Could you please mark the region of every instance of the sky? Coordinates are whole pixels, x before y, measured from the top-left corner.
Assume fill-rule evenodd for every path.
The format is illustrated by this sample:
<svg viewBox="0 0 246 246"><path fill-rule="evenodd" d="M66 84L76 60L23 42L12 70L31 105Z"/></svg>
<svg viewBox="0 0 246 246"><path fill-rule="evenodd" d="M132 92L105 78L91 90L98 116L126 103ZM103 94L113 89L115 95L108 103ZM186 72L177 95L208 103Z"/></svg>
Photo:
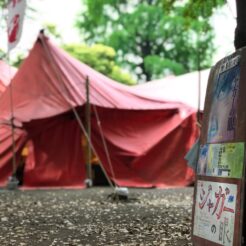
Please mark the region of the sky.
<svg viewBox="0 0 246 246"><path fill-rule="evenodd" d="M81 8L81 0L28 0L28 5L39 11L31 14L31 18L27 18L25 19L22 37L16 49L13 50L12 56L27 50L31 49L37 37L39 32L43 27L43 23L51 23L57 25L57 30L61 33L63 42L66 43L72 43L81 42L78 32L74 26L75 19ZM234 37L234 31L236 23L235 16L236 16L235 5L235 0L228 0L227 3L222 10L217 11L215 15L212 19L212 23L215 27L216 39L215 37L216 52L214 56L213 63L225 56L228 55L234 51L233 41ZM1 34L0 44L0 48L6 50L6 39L2 38L5 36Z"/></svg>
<svg viewBox="0 0 246 246"><path fill-rule="evenodd" d="M236 25L236 9L235 0L226 0L227 4L221 9L217 11L212 19L212 23L215 29L215 44L217 48L214 58L214 62L215 62L224 57L234 52L235 51L234 46L234 32Z"/></svg>

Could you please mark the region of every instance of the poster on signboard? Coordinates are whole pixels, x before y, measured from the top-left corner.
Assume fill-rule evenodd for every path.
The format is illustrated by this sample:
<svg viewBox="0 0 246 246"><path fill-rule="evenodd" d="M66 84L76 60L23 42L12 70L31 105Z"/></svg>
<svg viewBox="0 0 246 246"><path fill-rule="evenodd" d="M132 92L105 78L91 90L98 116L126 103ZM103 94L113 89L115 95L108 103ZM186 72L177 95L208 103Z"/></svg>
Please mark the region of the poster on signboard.
<svg viewBox="0 0 246 246"><path fill-rule="evenodd" d="M233 246L236 207L237 193L237 185L235 184L220 183L216 182L198 180L197 185L196 201L195 206L194 216L193 231L193 235L210 241L222 245L229 246Z"/></svg>
<svg viewBox="0 0 246 246"><path fill-rule="evenodd" d="M238 94L239 84L240 69L239 62L240 57L238 56L225 61L219 68L219 73L214 84L211 108L209 115L207 142L210 143L216 143L228 141L232 141L235 136L236 118L237 116L236 111Z"/></svg>
<svg viewBox="0 0 246 246"><path fill-rule="evenodd" d="M207 144L200 147L200 153L197 168L197 174L200 175L219 177L238 178L242 178L243 171L244 155L244 143L226 143L224 144Z"/></svg>

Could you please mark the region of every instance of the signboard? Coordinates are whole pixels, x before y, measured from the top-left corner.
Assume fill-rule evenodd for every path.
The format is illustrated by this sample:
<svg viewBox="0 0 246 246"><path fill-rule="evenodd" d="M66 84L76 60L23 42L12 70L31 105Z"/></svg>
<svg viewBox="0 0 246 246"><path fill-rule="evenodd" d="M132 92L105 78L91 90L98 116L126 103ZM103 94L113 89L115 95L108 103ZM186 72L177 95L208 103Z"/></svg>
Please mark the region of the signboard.
<svg viewBox="0 0 246 246"><path fill-rule="evenodd" d="M200 147L200 153L197 168L197 174L200 175L219 177L242 178L243 171L244 153L244 143L227 143L223 144L206 144Z"/></svg>
<svg viewBox="0 0 246 246"><path fill-rule="evenodd" d="M197 184L196 202L195 207L193 229L193 234L200 237L219 244L229 246L233 245L234 229L236 209L237 193L237 184L230 184L207 181L198 181Z"/></svg>
<svg viewBox="0 0 246 246"><path fill-rule="evenodd" d="M244 48L218 62L211 71L207 90L203 122L200 141L201 142L197 166L193 210L193 229L192 234L194 246L216 246L220 245L231 246L241 246L243 241L243 213L245 197L245 159L246 123L246 71L243 66L246 66L246 48Z"/></svg>
<svg viewBox="0 0 246 246"><path fill-rule="evenodd" d="M22 31L24 17L25 13L26 5L26 0L9 0L8 5L8 16L7 23L8 43L8 49L9 51L15 47L18 43L20 39Z"/></svg>

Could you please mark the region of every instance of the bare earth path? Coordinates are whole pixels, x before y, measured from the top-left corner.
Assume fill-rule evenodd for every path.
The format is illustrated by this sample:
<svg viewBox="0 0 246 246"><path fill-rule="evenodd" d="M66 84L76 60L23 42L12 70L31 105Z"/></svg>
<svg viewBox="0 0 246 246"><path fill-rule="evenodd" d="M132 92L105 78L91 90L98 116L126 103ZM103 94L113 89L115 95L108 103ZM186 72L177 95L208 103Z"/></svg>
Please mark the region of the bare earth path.
<svg viewBox="0 0 246 246"><path fill-rule="evenodd" d="M172 246L181 245L191 245L190 237L191 225L191 217L193 193L193 188L160 190L162 189L129 189L131 200L116 202L106 197L113 192L110 188L101 187L82 190L60 190L46 191L42 190L30 191L12 191L0 190L0 245L27 246L57 246L68 245L72 246L83 245L168 245Z"/></svg>

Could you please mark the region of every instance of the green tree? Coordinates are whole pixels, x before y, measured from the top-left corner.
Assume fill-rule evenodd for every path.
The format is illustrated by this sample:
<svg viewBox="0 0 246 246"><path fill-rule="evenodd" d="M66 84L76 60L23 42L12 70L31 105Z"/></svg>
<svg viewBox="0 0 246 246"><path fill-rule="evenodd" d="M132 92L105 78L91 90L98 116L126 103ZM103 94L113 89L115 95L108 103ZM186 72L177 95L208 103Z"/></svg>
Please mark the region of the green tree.
<svg viewBox="0 0 246 246"><path fill-rule="evenodd" d="M117 63L129 68L143 80L149 80L169 74L180 74L198 69L198 55L201 61L200 68L206 68L210 66L214 49L212 44L213 36L212 28L208 20L213 12L213 8L224 4L224 0L209 0L205 1L201 0L178 1L172 0L136 0L132 1L120 0L82 0L82 3L86 6L86 10L79 15L76 23L82 35L88 43L101 43L113 47L117 52Z"/></svg>
<svg viewBox="0 0 246 246"><path fill-rule="evenodd" d="M125 84L132 85L136 84L136 81L127 73L122 71L122 70L117 64L116 66L115 59L116 53L114 49L110 47L103 45L98 44L90 46L86 45L76 44L67 44L62 47L69 53L77 59L84 63L85 63L96 70L113 79L117 81Z"/></svg>
<svg viewBox="0 0 246 246"><path fill-rule="evenodd" d="M0 60L5 58L6 55L4 51L0 48Z"/></svg>
<svg viewBox="0 0 246 246"><path fill-rule="evenodd" d="M23 53L19 53L14 59L10 61L10 65L15 67L18 68L19 68L21 64L25 58L25 55Z"/></svg>
<svg viewBox="0 0 246 246"><path fill-rule="evenodd" d="M69 53L74 57L84 63L85 63L96 70L113 79L117 81L129 85L133 85L137 82L127 73L122 71L120 67L115 64L115 59L116 53L114 49L110 47L103 45L99 45L99 44L91 46L78 44L63 44L62 47ZM48 34L53 36L53 37L61 42L63 41L55 25L51 23L45 23L45 30Z"/></svg>
<svg viewBox="0 0 246 246"><path fill-rule="evenodd" d="M50 36L51 35L56 39L59 41L62 41L62 38L60 33L57 29L56 25L52 23L44 23L43 25L45 32L46 33Z"/></svg>
<svg viewBox="0 0 246 246"><path fill-rule="evenodd" d="M6 0L0 0L0 8L6 7L5 6L7 2Z"/></svg>

